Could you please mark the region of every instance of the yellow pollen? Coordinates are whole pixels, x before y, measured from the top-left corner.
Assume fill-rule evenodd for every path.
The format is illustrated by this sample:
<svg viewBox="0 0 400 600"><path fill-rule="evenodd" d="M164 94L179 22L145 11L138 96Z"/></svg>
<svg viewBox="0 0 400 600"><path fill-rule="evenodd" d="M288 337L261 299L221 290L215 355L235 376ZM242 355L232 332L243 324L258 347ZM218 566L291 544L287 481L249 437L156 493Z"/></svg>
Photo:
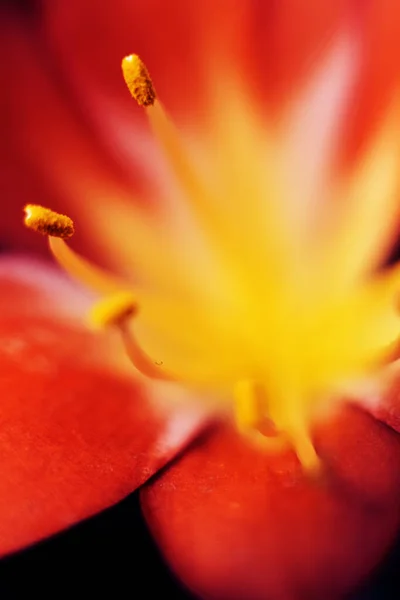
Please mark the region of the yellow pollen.
<svg viewBox="0 0 400 600"><path fill-rule="evenodd" d="M24 222L27 227L43 235L61 238L70 238L74 233L74 225L72 219L65 215L53 211L38 205L29 204L25 206L25 217Z"/></svg>
<svg viewBox="0 0 400 600"><path fill-rule="evenodd" d="M146 107L151 106L155 103L156 95L155 90L148 71L145 65L137 54L132 54L122 59L122 71L125 82L132 96L140 106Z"/></svg>

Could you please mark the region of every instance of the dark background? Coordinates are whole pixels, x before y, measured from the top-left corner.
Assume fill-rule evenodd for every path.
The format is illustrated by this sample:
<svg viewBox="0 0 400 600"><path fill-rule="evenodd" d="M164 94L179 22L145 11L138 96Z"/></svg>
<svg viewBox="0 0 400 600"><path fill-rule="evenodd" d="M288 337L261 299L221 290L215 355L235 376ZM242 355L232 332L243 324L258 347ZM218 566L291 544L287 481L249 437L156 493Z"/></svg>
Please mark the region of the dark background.
<svg viewBox="0 0 400 600"><path fill-rule="evenodd" d="M132 494L129 498L107 511L55 537L0 562L0 599L7 600L36 597L43 599L59 597L60 592L66 597L107 597L117 600L128 598L136 599L167 598L173 600L192 599L176 582L164 564L141 518L138 494ZM398 600L400 596L400 539L383 565L358 592L350 596L348 600Z"/></svg>

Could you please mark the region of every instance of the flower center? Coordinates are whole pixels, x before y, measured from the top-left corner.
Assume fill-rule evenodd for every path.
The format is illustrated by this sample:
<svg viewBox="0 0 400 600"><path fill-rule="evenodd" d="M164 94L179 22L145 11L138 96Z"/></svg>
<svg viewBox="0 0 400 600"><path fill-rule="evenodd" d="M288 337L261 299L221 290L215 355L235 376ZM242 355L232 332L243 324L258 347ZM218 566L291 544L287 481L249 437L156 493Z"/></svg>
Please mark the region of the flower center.
<svg viewBox="0 0 400 600"><path fill-rule="evenodd" d="M264 181L265 169L275 169L265 164L264 146L260 153L256 136L249 135L244 122L235 151L235 138L227 146L227 153L239 151L239 167L246 163L241 174L232 173L229 159L225 199L208 187L191 162L178 132L157 98L149 73L137 54L122 60L123 75L131 95L146 112L153 132L164 153L211 253L208 288L181 296L181 287L171 309L161 294L156 295L155 305L179 341L177 353L162 350L162 355L153 357L143 349L137 335L138 314L154 299L138 301L128 282L114 277L77 255L64 241L73 234L73 223L69 218L39 206L29 205L25 208L27 226L49 237L50 249L59 264L73 277L102 294L103 298L91 310L90 321L95 327L117 327L130 360L140 373L149 378L198 386L206 393L218 391L223 401L229 395L238 429L256 443L272 451L293 448L305 469L315 471L320 463L309 433L315 420L337 405L349 380L373 375L390 353L399 323L395 298L399 285L399 268L376 278L360 276L364 255L357 247L346 262L339 251L339 264L329 242L311 257L307 250L299 255L299 245L294 230L286 226L283 203L275 199L277 187L269 183L267 194L253 183ZM364 169L359 187L367 209L363 214L357 193L352 190L350 215L361 215L364 235L368 225L375 227L376 215L371 208L375 200L366 193L373 187L376 196L376 181L386 180L392 194L393 151L392 138L399 144L392 124L388 124L375 146L370 159L375 169ZM339 247L352 248L347 224L339 238ZM174 285L181 285L173 264L167 267L174 276ZM373 172L374 181L368 182L368 172ZM186 270L182 287L186 291ZM365 245L364 236L356 239ZM162 332L157 339L162 347Z"/></svg>

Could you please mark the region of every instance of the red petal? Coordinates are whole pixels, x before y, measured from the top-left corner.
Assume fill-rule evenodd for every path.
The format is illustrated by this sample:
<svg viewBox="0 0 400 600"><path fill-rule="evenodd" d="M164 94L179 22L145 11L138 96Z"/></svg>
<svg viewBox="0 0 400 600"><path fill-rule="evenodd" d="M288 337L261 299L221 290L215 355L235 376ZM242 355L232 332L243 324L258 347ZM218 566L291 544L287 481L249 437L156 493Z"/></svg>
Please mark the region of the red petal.
<svg viewBox="0 0 400 600"><path fill-rule="evenodd" d="M48 315L44 314L46 296L36 288L15 280L15 273L5 279L3 274L0 280L0 472L0 553L4 554L43 538L112 504L128 494L166 463L190 437L198 422L192 409L156 408L145 388L131 378L115 371L104 339L76 326L76 321L66 321L65 314L56 321L54 306L48 305ZM82 298L70 294L68 301L82 303ZM54 280L54 289L60 291L61 283ZM53 305L58 300L54 294Z"/></svg>
<svg viewBox="0 0 400 600"><path fill-rule="evenodd" d="M28 199L32 203L40 204L46 196L45 186L35 174L28 170L26 166L10 149L10 141L3 133L0 149L0 160L1 164L0 177L0 206L2 210L2 217L0 221L0 250L16 250L46 255L48 251L40 236L35 236L22 225L22 207L26 204Z"/></svg>
<svg viewBox="0 0 400 600"><path fill-rule="evenodd" d="M201 120L204 113L206 90L208 83L207 70L220 61L224 67L247 72L248 84L260 90L264 101L266 97L281 102L284 95L290 93L331 41L332 37L350 16L348 0L310 0L306 3L295 0L276 1L222 0L208 0L198 3L179 0L162 0L127 2L123 0L105 0L100 4L94 0L84 2L59 0L45 3L47 31L53 50L77 94L94 108L107 97L128 106L128 98L121 82L120 69L121 57L132 52L139 52L148 64L160 96L177 118L187 116Z"/></svg>
<svg viewBox="0 0 400 600"><path fill-rule="evenodd" d="M349 155L362 148L371 133L385 114L388 106L397 90L400 72L399 62L396 58L400 51L400 4L389 0L371 0L363 5L362 17L360 23L362 27L362 48L363 58L360 69L358 86L352 103L349 109L348 128L347 132L348 143L346 150Z"/></svg>
<svg viewBox="0 0 400 600"><path fill-rule="evenodd" d="M193 590L204 598L235 600L312 598L325 600L339 597L368 574L387 549L399 524L400 462L400 437L359 409L347 407L336 421L320 431L316 439L316 445L326 467L326 475L319 480L311 480L304 476L294 456L290 454L274 458L251 448L228 426L222 427L196 444L152 482L142 490L142 503L147 520L165 556L178 576Z"/></svg>

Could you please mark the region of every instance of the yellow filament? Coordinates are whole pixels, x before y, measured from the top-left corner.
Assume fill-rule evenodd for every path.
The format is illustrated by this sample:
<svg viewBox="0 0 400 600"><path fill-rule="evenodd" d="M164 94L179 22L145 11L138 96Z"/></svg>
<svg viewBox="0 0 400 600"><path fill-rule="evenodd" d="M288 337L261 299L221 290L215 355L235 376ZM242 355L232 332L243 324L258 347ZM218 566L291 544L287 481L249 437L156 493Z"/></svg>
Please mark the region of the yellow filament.
<svg viewBox="0 0 400 600"><path fill-rule="evenodd" d="M146 111L148 118L154 134L161 146L168 159L169 164L180 183L183 187L189 199L198 201L203 208L207 193L201 180L195 171L188 157L187 151L175 126L165 111L161 103L157 100L153 105L148 107Z"/></svg>
<svg viewBox="0 0 400 600"><path fill-rule="evenodd" d="M146 352L141 348L127 322L119 323L118 327L121 333L122 339L127 355L132 363L140 373L149 378L164 381L176 381L177 379L171 374L162 370L162 362L152 360Z"/></svg>
<svg viewBox="0 0 400 600"><path fill-rule="evenodd" d="M74 233L74 225L72 219L65 215L57 213L47 208L37 205L27 204L24 209L25 217L24 222L27 227L42 235L51 236L58 238L70 238Z"/></svg>
<svg viewBox="0 0 400 600"><path fill-rule="evenodd" d="M143 63L137 55L133 54L124 58L122 62L122 69L125 82L132 96L140 106L144 106L154 134L160 144L177 179L183 187L188 199L194 201L197 208L203 214L205 205L204 201L208 194L200 178L195 171L191 162L188 157L187 151L174 124L165 111L161 103L156 98L153 86L147 69Z"/></svg>
<svg viewBox="0 0 400 600"><path fill-rule="evenodd" d="M49 236L49 246L52 253L58 264L70 275L74 278L95 291L106 294L118 291L127 286L122 281L96 266L80 256L74 251L61 239Z"/></svg>
<svg viewBox="0 0 400 600"><path fill-rule="evenodd" d="M132 96L137 102L141 106L147 107L153 105L156 97L155 91L148 71L145 65L139 57L135 54L131 54L122 60L122 71L125 82Z"/></svg>
<svg viewBox="0 0 400 600"><path fill-rule="evenodd" d="M234 387L234 418L239 431L249 437L249 439L257 445L274 452L279 452L288 447L288 441L283 433L278 433L278 435L270 436L265 435L259 430L266 418L265 409L263 406L262 391L259 385L255 382L251 380L239 380Z"/></svg>

